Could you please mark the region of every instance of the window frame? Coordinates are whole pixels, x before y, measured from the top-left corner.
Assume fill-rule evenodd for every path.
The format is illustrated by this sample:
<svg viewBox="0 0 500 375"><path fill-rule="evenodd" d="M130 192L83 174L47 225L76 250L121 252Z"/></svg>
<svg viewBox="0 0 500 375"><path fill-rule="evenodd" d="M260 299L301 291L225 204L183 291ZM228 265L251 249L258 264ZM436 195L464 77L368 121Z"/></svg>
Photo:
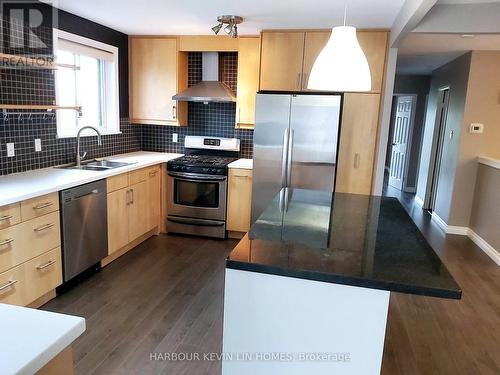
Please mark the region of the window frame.
<svg viewBox="0 0 500 375"><path fill-rule="evenodd" d="M53 31L53 43L54 55L56 58L59 44L59 39L64 39L70 42L81 44L88 47L102 50L113 55L112 61L99 60L102 64L102 68L100 80L102 81L101 94L102 92L101 105L103 110L101 114L102 121L106 123L104 127L99 128L102 135L121 134L120 123L120 108L119 85L119 48L115 46L54 28ZM80 127L77 125L72 132L62 131L60 124L61 123L60 116L56 114L57 132L57 138L75 138ZM56 71L54 77L56 104L60 103L58 86L58 75ZM81 136L95 136L95 133L90 131L84 131ZM58 68L62 70L68 68ZM86 111L83 107L81 111Z"/></svg>

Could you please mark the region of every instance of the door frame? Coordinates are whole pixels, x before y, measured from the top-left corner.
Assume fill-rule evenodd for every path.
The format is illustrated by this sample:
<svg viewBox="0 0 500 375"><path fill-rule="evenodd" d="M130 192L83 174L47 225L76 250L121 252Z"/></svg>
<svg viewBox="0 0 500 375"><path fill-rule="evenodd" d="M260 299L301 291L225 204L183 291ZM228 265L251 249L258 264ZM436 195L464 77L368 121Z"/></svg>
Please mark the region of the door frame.
<svg viewBox="0 0 500 375"><path fill-rule="evenodd" d="M412 112L410 118L409 129L409 133L407 142L407 146L405 156L405 163L403 176L402 189L403 192L407 192L414 193L416 190L416 186L410 187L410 189L407 185L407 179L409 164L410 157L412 150L412 145L414 125L416 108L418 98L418 94L414 93L410 94L400 93L394 93L392 98L396 98L395 102L397 106L397 98L400 97L412 97ZM390 134L392 139L388 139L388 146L392 147L395 125L395 117L397 112L397 108L394 112L394 116L392 120L392 128Z"/></svg>
<svg viewBox="0 0 500 375"><path fill-rule="evenodd" d="M431 152L427 174L427 180L423 208L432 211L434 208L437 187L439 180L439 172L440 168L444 143L446 135L446 129L451 89L451 85L445 85L438 88L439 95L434 124L432 144ZM441 116L443 105L446 109L445 116L442 122L441 120ZM447 97L443 99L443 95L447 91L448 93Z"/></svg>

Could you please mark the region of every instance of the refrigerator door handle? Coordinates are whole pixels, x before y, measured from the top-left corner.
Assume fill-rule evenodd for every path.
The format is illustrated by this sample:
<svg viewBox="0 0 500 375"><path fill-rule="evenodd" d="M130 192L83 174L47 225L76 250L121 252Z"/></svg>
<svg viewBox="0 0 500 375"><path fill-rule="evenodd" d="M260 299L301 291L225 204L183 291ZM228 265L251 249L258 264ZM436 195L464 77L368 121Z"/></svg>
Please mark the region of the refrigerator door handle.
<svg viewBox="0 0 500 375"><path fill-rule="evenodd" d="M292 128L289 132L289 138L287 146L288 149L287 154L287 168L286 173L287 177L286 184L287 187L291 187L291 173L292 165L293 149L294 135L294 131Z"/></svg>
<svg viewBox="0 0 500 375"><path fill-rule="evenodd" d="M287 160L289 144L289 134L290 130L288 128L284 130L283 139L282 155L281 176L281 184L282 188L286 187L287 181Z"/></svg>

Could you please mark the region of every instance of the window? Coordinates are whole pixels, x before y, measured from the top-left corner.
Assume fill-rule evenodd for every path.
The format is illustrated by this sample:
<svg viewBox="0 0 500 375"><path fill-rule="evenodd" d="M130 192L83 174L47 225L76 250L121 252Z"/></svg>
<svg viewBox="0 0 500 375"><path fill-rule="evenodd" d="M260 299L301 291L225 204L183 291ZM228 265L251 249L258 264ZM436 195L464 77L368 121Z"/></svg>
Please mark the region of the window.
<svg viewBox="0 0 500 375"><path fill-rule="evenodd" d="M64 109L57 112L57 129L58 137L75 137L80 127L91 125L99 129L102 134L119 134L118 71L118 48L86 38L58 30L54 30L57 63L77 67L77 70L70 67L60 67L56 72L56 101L59 106L82 106L81 116L77 111ZM89 135L95 134L89 131Z"/></svg>

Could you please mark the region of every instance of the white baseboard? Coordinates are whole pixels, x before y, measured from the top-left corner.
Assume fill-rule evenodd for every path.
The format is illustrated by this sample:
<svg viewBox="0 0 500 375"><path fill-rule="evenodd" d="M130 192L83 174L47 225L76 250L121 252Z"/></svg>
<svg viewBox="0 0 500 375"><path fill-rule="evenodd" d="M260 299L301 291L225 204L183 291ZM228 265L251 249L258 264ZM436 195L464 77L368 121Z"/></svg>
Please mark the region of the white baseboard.
<svg viewBox="0 0 500 375"><path fill-rule="evenodd" d="M463 235L468 235L469 229L468 227L455 226L451 226L447 224L444 220L437 215L436 212L433 212L431 217L432 219L444 233L448 234Z"/></svg>
<svg viewBox="0 0 500 375"><path fill-rule="evenodd" d="M414 200L416 204L422 208L423 208L424 203L422 199L418 196L415 196Z"/></svg>
<svg viewBox="0 0 500 375"><path fill-rule="evenodd" d="M498 265L500 266L500 252L498 251L481 237L475 232L471 229L469 227L468 233L468 237L479 247Z"/></svg>
<svg viewBox="0 0 500 375"><path fill-rule="evenodd" d="M498 265L500 266L500 251L497 250L486 241L473 230L467 227L454 226L450 226L443 220L433 211L431 218L445 234L463 235L467 236L484 252Z"/></svg>

